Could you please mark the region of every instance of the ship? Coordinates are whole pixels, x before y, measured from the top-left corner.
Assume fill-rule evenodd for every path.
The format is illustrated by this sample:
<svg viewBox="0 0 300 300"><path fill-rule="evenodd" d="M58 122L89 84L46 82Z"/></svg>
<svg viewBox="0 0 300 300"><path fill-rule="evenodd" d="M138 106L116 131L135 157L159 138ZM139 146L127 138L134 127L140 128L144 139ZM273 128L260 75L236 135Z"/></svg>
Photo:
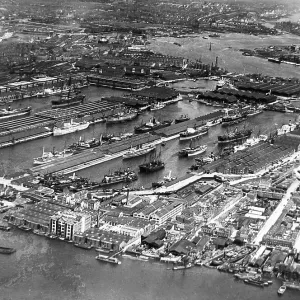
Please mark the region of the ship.
<svg viewBox="0 0 300 300"><path fill-rule="evenodd" d="M0 247L0 253L3 254L11 254L15 252L17 250L13 248L4 247Z"/></svg>
<svg viewBox="0 0 300 300"><path fill-rule="evenodd" d="M0 225L0 230L5 231L10 231L11 227L4 225Z"/></svg>
<svg viewBox="0 0 300 300"><path fill-rule="evenodd" d="M111 263L116 264L121 264L121 261L114 257L110 257L103 255L99 254L99 255L95 257L98 260Z"/></svg>
<svg viewBox="0 0 300 300"><path fill-rule="evenodd" d="M208 36L213 38L217 38L221 36L220 35L216 33L212 33L214 34L209 34Z"/></svg>
<svg viewBox="0 0 300 300"><path fill-rule="evenodd" d="M108 175L105 175L102 181L99 185L101 187L107 186L123 182L128 183L137 180L138 178L135 172L130 170L131 169L126 169L128 170L122 171L120 170Z"/></svg>
<svg viewBox="0 0 300 300"><path fill-rule="evenodd" d="M147 154L156 149L156 146L152 144L148 145L139 145L135 147L130 149L123 154L123 159L133 158L134 157L141 156Z"/></svg>
<svg viewBox="0 0 300 300"><path fill-rule="evenodd" d="M140 172L145 173L150 173L155 172L161 170L165 167L165 163L160 159L160 154L157 156L152 157L154 158L150 158L150 161L139 165Z"/></svg>
<svg viewBox="0 0 300 300"><path fill-rule="evenodd" d="M78 141L68 146L68 150L69 149L75 152L79 152L86 149L91 149L95 147L97 147L101 145L101 137L98 141L96 138L93 138L90 140L85 141L80 137Z"/></svg>
<svg viewBox="0 0 300 300"><path fill-rule="evenodd" d="M210 129L206 126L202 126L198 128L187 128L187 130L179 134L180 138L179 136L180 141L185 140L189 140L200 136L208 133L208 129Z"/></svg>
<svg viewBox="0 0 300 300"><path fill-rule="evenodd" d="M10 105L6 110L5 108L0 110L0 120L4 120L16 117L21 116L29 115L31 111L31 107L15 109L11 109Z"/></svg>
<svg viewBox="0 0 300 300"><path fill-rule="evenodd" d="M230 115L226 114L225 115L222 119L222 125L232 125L237 124L245 120L246 118L247 117L243 115L239 113L237 114Z"/></svg>
<svg viewBox="0 0 300 300"><path fill-rule="evenodd" d="M194 266L190 263L189 263L185 265L181 265L173 266L172 270L179 270L192 268Z"/></svg>
<svg viewBox="0 0 300 300"><path fill-rule="evenodd" d="M280 64L281 62L282 61L278 58L273 58L269 57L268 60L269 61L271 62Z"/></svg>
<svg viewBox="0 0 300 300"><path fill-rule="evenodd" d="M236 128L235 130L231 132L218 137L218 142L219 144L230 143L242 140L248 138L252 133L252 129L245 129L239 130Z"/></svg>
<svg viewBox="0 0 300 300"><path fill-rule="evenodd" d="M127 110L129 111L120 112L111 116L110 116L106 119L106 123L109 124L113 124L120 123L133 120L133 119L137 118L138 114L139 113L135 110Z"/></svg>
<svg viewBox="0 0 300 300"><path fill-rule="evenodd" d="M82 243L75 243L74 246L80 248L87 250L89 250L93 248L93 246L88 244Z"/></svg>
<svg viewBox="0 0 300 300"><path fill-rule="evenodd" d="M71 118L70 122L64 123L62 127L60 127L54 126L53 131L53 136L58 136L67 134L83 130L89 127L89 122L84 121L82 122L74 122Z"/></svg>
<svg viewBox="0 0 300 300"><path fill-rule="evenodd" d="M66 91L62 91L61 95L59 99L53 99L52 102L51 100L52 108L65 108L75 106L83 103L84 99L85 99L85 95L82 95L80 90L76 89L72 87L73 88L70 88Z"/></svg>
<svg viewBox="0 0 300 300"><path fill-rule="evenodd" d="M35 165L40 165L48 163L56 160L60 158L67 157L73 155L73 151L66 149L64 151L60 152L56 152L54 148L53 147L53 151L47 152L44 151L44 146L43 149L42 156L40 157L34 158L33 163Z"/></svg>
<svg viewBox="0 0 300 300"><path fill-rule="evenodd" d="M167 120L160 122L158 121L153 117L150 121L139 126L135 127L135 133L144 133L170 126L172 122L172 120Z"/></svg>
<svg viewBox="0 0 300 300"><path fill-rule="evenodd" d="M191 140L190 146L179 151L178 155L182 157L186 157L195 156L204 153L207 149L207 145L197 145L199 146L193 145L193 140Z"/></svg>
<svg viewBox="0 0 300 300"><path fill-rule="evenodd" d="M247 116L254 116L263 112L263 110L261 109L257 109L253 108L251 109L247 112Z"/></svg>
<svg viewBox="0 0 300 300"><path fill-rule="evenodd" d="M167 105L161 102L156 102L158 103L155 103L150 106L150 110L152 111L159 110L165 107Z"/></svg>
<svg viewBox="0 0 300 300"><path fill-rule="evenodd" d="M183 122L190 120L190 117L187 115L181 115L180 117L175 119L175 124Z"/></svg>

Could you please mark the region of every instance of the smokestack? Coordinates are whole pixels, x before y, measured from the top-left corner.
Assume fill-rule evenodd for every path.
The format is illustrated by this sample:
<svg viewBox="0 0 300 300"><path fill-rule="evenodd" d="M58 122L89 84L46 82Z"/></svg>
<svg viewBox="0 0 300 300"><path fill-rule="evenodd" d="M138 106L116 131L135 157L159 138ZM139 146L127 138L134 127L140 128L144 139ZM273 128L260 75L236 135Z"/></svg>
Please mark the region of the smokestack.
<svg viewBox="0 0 300 300"><path fill-rule="evenodd" d="M218 56L216 56L215 66L217 69L218 65Z"/></svg>

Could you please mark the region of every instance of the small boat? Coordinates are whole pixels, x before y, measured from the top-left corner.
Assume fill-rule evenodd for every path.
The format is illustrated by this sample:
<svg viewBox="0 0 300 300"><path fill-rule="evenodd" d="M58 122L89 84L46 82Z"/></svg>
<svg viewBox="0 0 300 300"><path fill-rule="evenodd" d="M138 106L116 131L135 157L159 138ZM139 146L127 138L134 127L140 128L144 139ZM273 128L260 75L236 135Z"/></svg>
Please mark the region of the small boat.
<svg viewBox="0 0 300 300"><path fill-rule="evenodd" d="M159 110L165 107L166 106L165 104L161 102L157 102L157 103L152 104L150 108L151 111Z"/></svg>
<svg viewBox="0 0 300 300"><path fill-rule="evenodd" d="M187 115L181 115L180 117L175 119L175 124L183 122L190 120L190 117Z"/></svg>
<svg viewBox="0 0 300 300"><path fill-rule="evenodd" d="M201 126L203 127L195 128L187 128L187 130L179 134L180 138L179 137L180 141L185 140L189 140L193 138L195 138L208 133L208 129L210 129L206 126Z"/></svg>
<svg viewBox="0 0 300 300"><path fill-rule="evenodd" d="M286 292L287 287L284 285L282 286L280 286L280 287L277 292L277 293L281 295L284 294L285 290Z"/></svg>
<svg viewBox="0 0 300 300"><path fill-rule="evenodd" d="M144 255L140 255L139 257L138 255L138 259L144 261L148 261L149 259L150 258Z"/></svg>
<svg viewBox="0 0 300 300"><path fill-rule="evenodd" d="M17 251L15 250L17 249L12 248L4 247L0 247L0 253L3 254L11 254Z"/></svg>
<svg viewBox="0 0 300 300"><path fill-rule="evenodd" d="M43 232L39 230L33 230L33 233L40 236L45 236L45 232Z"/></svg>
<svg viewBox="0 0 300 300"><path fill-rule="evenodd" d="M221 123L222 121L222 119L220 118L218 119L216 119L212 121L208 121L206 124L207 127L212 127L217 125Z"/></svg>
<svg viewBox="0 0 300 300"><path fill-rule="evenodd" d="M10 231L11 227L3 225L0 225L0 230L5 231Z"/></svg>
<svg viewBox="0 0 300 300"><path fill-rule="evenodd" d="M112 257L110 257L103 255L99 254L99 255L95 257L98 260L111 263L116 264L121 264L121 261L116 258Z"/></svg>
<svg viewBox="0 0 300 300"><path fill-rule="evenodd" d="M193 264L189 263L186 265L180 265L174 266L173 265L172 270L177 270L188 269L193 267Z"/></svg>
<svg viewBox="0 0 300 300"><path fill-rule="evenodd" d="M18 226L18 228L24 231L31 231L32 229L27 226L23 225L19 225L21 226Z"/></svg>
<svg viewBox="0 0 300 300"><path fill-rule="evenodd" d="M80 248L87 250L89 250L93 248L93 246L88 244L82 243L74 243L74 246Z"/></svg>
<svg viewBox="0 0 300 300"><path fill-rule="evenodd" d="M261 109L251 109L247 112L247 116L253 116L261 113L264 111Z"/></svg>

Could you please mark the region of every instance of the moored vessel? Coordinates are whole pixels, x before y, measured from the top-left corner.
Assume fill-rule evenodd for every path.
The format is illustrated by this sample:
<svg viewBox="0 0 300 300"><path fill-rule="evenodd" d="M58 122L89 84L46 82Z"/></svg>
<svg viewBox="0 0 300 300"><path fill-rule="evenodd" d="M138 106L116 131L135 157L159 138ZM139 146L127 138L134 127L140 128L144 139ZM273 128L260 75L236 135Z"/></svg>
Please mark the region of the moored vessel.
<svg viewBox="0 0 300 300"><path fill-rule="evenodd" d="M55 126L53 129L53 134L54 136L58 136L67 134L83 130L89 127L89 122L84 121L82 122L74 122L71 118L70 122L65 123L60 127Z"/></svg>
<svg viewBox="0 0 300 300"><path fill-rule="evenodd" d="M155 103L150 106L150 110L152 111L159 110L165 107L167 105L161 102L156 102L158 103Z"/></svg>
<svg viewBox="0 0 300 300"><path fill-rule="evenodd" d="M114 257L110 257L103 255L99 254L99 255L95 257L98 260L114 264L121 264L121 261Z"/></svg>
<svg viewBox="0 0 300 300"><path fill-rule="evenodd" d="M152 158L151 156L149 161L144 163L140 165L139 164L139 168L140 172L145 173L150 173L155 172L161 170L165 167L165 163L161 160L160 155L160 153L157 157L155 154Z"/></svg>
<svg viewBox="0 0 300 300"><path fill-rule="evenodd" d="M74 243L74 246L80 248L87 250L89 250L93 248L93 246L89 244L81 243Z"/></svg>
<svg viewBox="0 0 300 300"><path fill-rule="evenodd" d="M80 90L76 89L73 86L66 91L62 91L59 99L53 99L52 102L51 100L52 108L65 108L75 106L83 103L84 99L85 99L85 95L82 95Z"/></svg>
<svg viewBox="0 0 300 300"><path fill-rule="evenodd" d="M153 118L148 121L150 122L147 122L139 126L135 127L135 133L144 133L149 132L151 131L160 129L171 125L172 121L173 120L169 120L161 121L163 122L157 121L153 116Z"/></svg>
<svg viewBox="0 0 300 300"><path fill-rule="evenodd" d="M138 116L138 112L135 110L127 110L129 111L120 112L111 116L106 119L106 123L109 124L121 123L123 122L130 121L134 119Z"/></svg>
<svg viewBox="0 0 300 300"><path fill-rule="evenodd" d="M131 169L128 169L124 171L119 170L111 174L105 175L102 181L99 185L101 187L102 187L123 182L128 183L137 180L138 178L135 172L130 170Z"/></svg>
<svg viewBox="0 0 300 300"><path fill-rule="evenodd" d="M280 287L277 292L277 293L281 295L285 293L283 292L285 292L287 287L284 285L282 286L280 286Z"/></svg>
<svg viewBox="0 0 300 300"><path fill-rule="evenodd" d="M189 140L200 136L208 133L208 129L210 129L206 126L202 126L198 128L187 128L187 130L179 134L179 139L182 140Z"/></svg>
<svg viewBox="0 0 300 300"><path fill-rule="evenodd" d="M135 157L147 154L156 149L156 146L152 144L148 145L139 145L135 147L130 149L126 152L123 155L123 159L126 159Z"/></svg>
<svg viewBox="0 0 300 300"><path fill-rule="evenodd" d="M180 117L175 119L175 124L183 122L190 120L190 117L187 115L181 115Z"/></svg>
<svg viewBox="0 0 300 300"><path fill-rule="evenodd" d="M11 109L10 106L6 109L5 108L0 110L0 120L4 120L20 116L24 116L30 114L31 110L31 107L15 109Z"/></svg>
<svg viewBox="0 0 300 300"><path fill-rule="evenodd" d="M227 143L235 142L241 140L248 138L252 133L252 129L243 129L239 130L236 128L235 130L231 132L218 137L218 143L222 144Z"/></svg>
<svg viewBox="0 0 300 300"><path fill-rule="evenodd" d="M48 163L56 160L60 158L68 157L72 155L73 155L73 151L66 149L65 149L61 152L56 152L54 148L52 152L45 152L43 146L43 150L42 155L41 157L34 158L33 163L35 165L40 165Z"/></svg>
<svg viewBox="0 0 300 300"><path fill-rule="evenodd" d="M204 153L207 149L207 145L193 145L193 141L191 141L190 146L179 151L179 156L183 156L188 157L195 156Z"/></svg>

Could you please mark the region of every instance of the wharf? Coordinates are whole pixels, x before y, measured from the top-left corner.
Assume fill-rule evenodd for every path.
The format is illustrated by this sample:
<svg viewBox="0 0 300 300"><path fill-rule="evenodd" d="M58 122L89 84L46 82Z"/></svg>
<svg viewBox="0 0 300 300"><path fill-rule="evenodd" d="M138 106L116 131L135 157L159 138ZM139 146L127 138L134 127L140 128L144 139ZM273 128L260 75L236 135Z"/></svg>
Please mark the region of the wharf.
<svg viewBox="0 0 300 300"><path fill-rule="evenodd" d="M58 120L68 119L73 118L77 118L86 116L90 115L94 115L98 113L103 113L109 111L111 111L117 108L120 108L120 105L113 104L110 102L103 100L99 101L91 102L85 104L79 105L74 108L58 109L53 109L39 112L35 114L37 116Z"/></svg>
<svg viewBox="0 0 300 300"><path fill-rule="evenodd" d="M188 128L198 127L202 126L206 124L206 122L214 120L219 118L223 115L222 111L219 110L203 116L198 117L194 119L183 122L176 124L171 125L167 127L153 131L153 134L159 135L168 139L169 140L173 135L175 139L176 138L178 134L184 131Z"/></svg>
<svg viewBox="0 0 300 300"><path fill-rule="evenodd" d="M161 138L146 133L141 135L135 135L131 138L110 144L105 144L101 146L91 149L86 150L78 154L74 155L64 158L59 159L54 162L31 168L31 172L34 174L41 174L58 173L69 174L93 166L118 158L123 156L124 152L131 148L142 144L146 145L150 143L156 145L161 143Z"/></svg>

